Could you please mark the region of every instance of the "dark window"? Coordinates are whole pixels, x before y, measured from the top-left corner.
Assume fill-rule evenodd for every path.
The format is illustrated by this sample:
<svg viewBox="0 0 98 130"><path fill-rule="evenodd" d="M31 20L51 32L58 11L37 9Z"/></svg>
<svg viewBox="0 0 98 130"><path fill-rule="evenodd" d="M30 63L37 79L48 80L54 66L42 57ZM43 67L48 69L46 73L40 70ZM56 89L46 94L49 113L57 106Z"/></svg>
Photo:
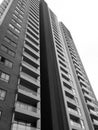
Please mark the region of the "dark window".
<svg viewBox="0 0 98 130"><path fill-rule="evenodd" d="M12 68L12 64L13 66L12 62L11 62L2 56L0 56L0 63L1 63L10 68Z"/></svg>

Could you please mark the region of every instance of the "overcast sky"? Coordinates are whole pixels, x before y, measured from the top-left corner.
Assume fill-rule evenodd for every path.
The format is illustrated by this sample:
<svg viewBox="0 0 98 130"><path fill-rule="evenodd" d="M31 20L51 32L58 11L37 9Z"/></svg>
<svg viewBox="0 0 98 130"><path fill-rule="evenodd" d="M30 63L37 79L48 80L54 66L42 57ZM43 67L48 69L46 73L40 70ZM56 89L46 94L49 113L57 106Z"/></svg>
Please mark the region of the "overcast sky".
<svg viewBox="0 0 98 130"><path fill-rule="evenodd" d="M57 16L60 22L61 20L70 31L81 58L86 71L89 79L94 91L97 98L98 100L98 84L97 80L98 74L98 37L98 0L46 0L49 6ZM2 0L0 0L1 3Z"/></svg>

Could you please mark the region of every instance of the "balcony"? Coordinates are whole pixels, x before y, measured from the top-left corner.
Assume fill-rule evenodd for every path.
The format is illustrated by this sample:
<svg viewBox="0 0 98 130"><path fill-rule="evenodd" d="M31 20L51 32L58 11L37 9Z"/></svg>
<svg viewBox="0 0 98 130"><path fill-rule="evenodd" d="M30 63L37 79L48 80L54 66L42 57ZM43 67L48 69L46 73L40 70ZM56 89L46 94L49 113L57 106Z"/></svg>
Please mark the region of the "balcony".
<svg viewBox="0 0 98 130"><path fill-rule="evenodd" d="M98 118L98 113L95 111L90 109L90 113L93 114L91 115Z"/></svg>
<svg viewBox="0 0 98 130"><path fill-rule="evenodd" d="M36 43L34 44L39 45L39 40L38 40L31 35L30 33L26 32L26 36L30 41Z"/></svg>
<svg viewBox="0 0 98 130"><path fill-rule="evenodd" d="M33 14L30 10L29 12L29 16L33 19L34 19L34 20L38 25L39 23L39 19L36 15L36 13L35 15L33 10Z"/></svg>
<svg viewBox="0 0 98 130"><path fill-rule="evenodd" d="M95 98L86 93L84 93L84 96L89 99L95 101Z"/></svg>
<svg viewBox="0 0 98 130"><path fill-rule="evenodd" d="M36 119L40 118L40 109L38 109L32 106L25 104L21 102L16 102L15 105L15 111L22 114L33 117L38 118Z"/></svg>
<svg viewBox="0 0 98 130"><path fill-rule="evenodd" d="M29 49L29 53L35 58L38 59L40 57L39 52L37 52L25 43L24 46L28 51Z"/></svg>
<svg viewBox="0 0 98 130"><path fill-rule="evenodd" d="M22 61L22 66L26 67L26 68L35 73L37 74L35 75L40 75L40 71L41 70L37 69L31 65L24 61Z"/></svg>
<svg viewBox="0 0 98 130"><path fill-rule="evenodd" d="M37 73L33 70L26 65L28 64L26 64L22 66L21 71L22 72L23 72L36 79L39 79L40 81L40 77L38 73Z"/></svg>
<svg viewBox="0 0 98 130"><path fill-rule="evenodd" d="M68 107L68 111L71 113L75 115L79 115L79 114L76 110L69 108Z"/></svg>
<svg viewBox="0 0 98 130"><path fill-rule="evenodd" d="M34 99L35 101L33 102L37 102L40 101L40 94L39 93L25 87L21 85L19 85L18 88L18 93L22 94L24 99L24 96L27 96L29 101L31 100L31 103ZM22 96L21 95L21 97L22 97Z"/></svg>
<svg viewBox="0 0 98 130"><path fill-rule="evenodd" d="M80 130L86 129L85 128L84 124L83 120L82 120L78 117L74 115L71 115L70 113L70 122L73 128Z"/></svg>
<svg viewBox="0 0 98 130"><path fill-rule="evenodd" d="M34 78L23 72L20 72L20 78L24 79L25 80L24 83L27 81L28 82L31 84L33 84L29 86L35 85L37 88L40 87L40 81ZM27 84L28 84L28 83L27 82Z"/></svg>
<svg viewBox="0 0 98 130"><path fill-rule="evenodd" d="M18 123L13 123L11 127L11 130L41 130L37 128L35 128L33 127L28 124L26 126L25 122L23 125L22 121L20 124L20 122Z"/></svg>
<svg viewBox="0 0 98 130"><path fill-rule="evenodd" d="M80 83L85 85L86 87L90 88L90 86L84 81L80 79Z"/></svg>
<svg viewBox="0 0 98 130"><path fill-rule="evenodd" d="M94 109L95 105L94 103L87 100L87 102L88 106L89 106Z"/></svg>
<svg viewBox="0 0 98 130"><path fill-rule="evenodd" d="M27 38L25 38L25 41L26 45L30 46L31 48L37 52L39 52L39 45L37 45L33 42L32 42Z"/></svg>
<svg viewBox="0 0 98 130"><path fill-rule="evenodd" d="M36 64L36 68L37 67L40 65L40 61L38 60L37 60L28 54L29 53L23 52L23 57L24 55L27 59L28 57L27 63L28 63L35 66L34 64ZM24 56L23 59L25 59Z"/></svg>
<svg viewBox="0 0 98 130"><path fill-rule="evenodd" d="M81 85L82 89L87 92L91 94L93 93L88 89L90 88L88 88L83 85Z"/></svg>
<svg viewBox="0 0 98 130"><path fill-rule="evenodd" d="M71 120L70 122L72 126L75 126L77 128L81 128L81 125L80 124L75 122Z"/></svg>
<svg viewBox="0 0 98 130"><path fill-rule="evenodd" d="M37 40L39 40L39 34L36 34L35 31L33 31L28 25L27 30L27 31L31 36L32 34L32 38L33 37Z"/></svg>
<svg viewBox="0 0 98 130"><path fill-rule="evenodd" d="M98 126L98 120L93 119L93 123Z"/></svg>
<svg viewBox="0 0 98 130"><path fill-rule="evenodd" d="M29 19L35 23L35 25L39 27L39 22L36 21L34 17L33 19L33 17L29 15Z"/></svg>
<svg viewBox="0 0 98 130"><path fill-rule="evenodd" d="M37 24L33 21L28 17L28 23L29 23L33 26L38 30L39 30L39 26L37 25L35 25Z"/></svg>
<svg viewBox="0 0 98 130"><path fill-rule="evenodd" d="M78 73L77 75L86 82L88 82L88 80L82 75L81 75Z"/></svg>
<svg viewBox="0 0 98 130"><path fill-rule="evenodd" d="M32 24L28 22L29 23L27 23L29 28L34 31L37 35L39 34L39 30L38 30L33 26L32 25Z"/></svg>

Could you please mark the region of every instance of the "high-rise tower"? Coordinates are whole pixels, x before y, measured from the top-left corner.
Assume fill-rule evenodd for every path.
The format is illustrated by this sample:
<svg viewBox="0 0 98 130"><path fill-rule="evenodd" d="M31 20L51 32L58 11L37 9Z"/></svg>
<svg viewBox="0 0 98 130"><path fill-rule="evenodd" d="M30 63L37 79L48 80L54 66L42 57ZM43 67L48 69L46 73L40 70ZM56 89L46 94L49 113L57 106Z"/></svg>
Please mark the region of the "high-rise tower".
<svg viewBox="0 0 98 130"><path fill-rule="evenodd" d="M57 18L55 14L54 14L43 0L40 1L36 0L4 0L0 7L0 130L98 130L98 108L97 101L83 66L73 41L71 34L62 22L59 23Z"/></svg>

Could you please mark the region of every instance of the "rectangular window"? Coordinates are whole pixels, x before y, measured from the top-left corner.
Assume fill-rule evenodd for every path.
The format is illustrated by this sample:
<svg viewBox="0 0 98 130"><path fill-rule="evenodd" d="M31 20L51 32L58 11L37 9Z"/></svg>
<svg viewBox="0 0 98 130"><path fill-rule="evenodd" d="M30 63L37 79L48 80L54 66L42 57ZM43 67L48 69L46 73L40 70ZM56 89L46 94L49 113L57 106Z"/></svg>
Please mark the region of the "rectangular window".
<svg viewBox="0 0 98 130"><path fill-rule="evenodd" d="M8 50L5 46L1 45L1 50L7 53Z"/></svg>
<svg viewBox="0 0 98 130"><path fill-rule="evenodd" d="M7 82L9 82L9 80L10 76L7 74L1 71L0 72L0 80Z"/></svg>
<svg viewBox="0 0 98 130"><path fill-rule="evenodd" d="M14 18L18 19L16 18L19 18L14 14L13 13Z"/></svg>
<svg viewBox="0 0 98 130"><path fill-rule="evenodd" d="M4 40L12 46L15 47L17 46L16 43L9 38L7 37L5 37Z"/></svg>
<svg viewBox="0 0 98 130"><path fill-rule="evenodd" d="M1 46L1 50L9 54L10 56L15 57L15 53L13 51L2 45Z"/></svg>
<svg viewBox="0 0 98 130"><path fill-rule="evenodd" d="M9 34L15 38L16 39L18 39L18 37L15 33L10 30L7 30L8 34Z"/></svg>
<svg viewBox="0 0 98 130"><path fill-rule="evenodd" d="M9 23L9 27L15 31L15 32L20 33L20 30L15 27L14 25L10 24Z"/></svg>
<svg viewBox="0 0 98 130"><path fill-rule="evenodd" d="M15 57L15 53L13 51L9 50L8 49L8 54L13 57Z"/></svg>
<svg viewBox="0 0 98 130"><path fill-rule="evenodd" d="M10 68L12 68L12 62L11 62L2 56L0 56L0 63L1 63Z"/></svg>
<svg viewBox="0 0 98 130"><path fill-rule="evenodd" d="M17 27L21 28L21 25L14 19L12 19L12 22L17 25ZM20 22L20 21L19 20L19 22Z"/></svg>
<svg viewBox="0 0 98 130"><path fill-rule="evenodd" d="M4 100L6 95L6 91L5 91L1 89L0 90L0 100ZM1 112L0 114L1 116Z"/></svg>

